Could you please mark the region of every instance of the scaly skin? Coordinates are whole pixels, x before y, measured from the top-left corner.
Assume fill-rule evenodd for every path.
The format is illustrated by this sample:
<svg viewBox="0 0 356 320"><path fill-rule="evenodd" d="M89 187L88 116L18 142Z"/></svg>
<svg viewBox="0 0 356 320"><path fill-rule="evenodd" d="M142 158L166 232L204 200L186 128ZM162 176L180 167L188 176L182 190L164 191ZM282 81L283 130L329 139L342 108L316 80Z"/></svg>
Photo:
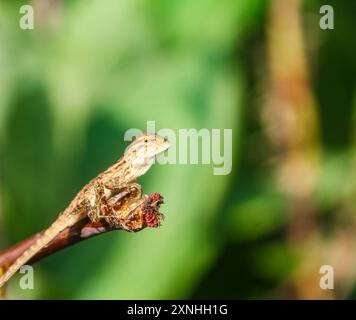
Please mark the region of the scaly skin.
<svg viewBox="0 0 356 320"><path fill-rule="evenodd" d="M124 156L106 170L90 181L76 196L65 210L59 217L30 248L21 255L0 278L0 288L29 260L44 247L50 243L60 232L67 228L72 226L87 216L94 222L96 222L103 218L109 223L113 225L120 226L127 230L126 219L127 213L134 210L140 206L143 202L142 194L140 185L136 183L136 178L146 173L153 163L156 156L168 149L169 145L164 139L152 134L143 134L133 141L127 149Z"/></svg>

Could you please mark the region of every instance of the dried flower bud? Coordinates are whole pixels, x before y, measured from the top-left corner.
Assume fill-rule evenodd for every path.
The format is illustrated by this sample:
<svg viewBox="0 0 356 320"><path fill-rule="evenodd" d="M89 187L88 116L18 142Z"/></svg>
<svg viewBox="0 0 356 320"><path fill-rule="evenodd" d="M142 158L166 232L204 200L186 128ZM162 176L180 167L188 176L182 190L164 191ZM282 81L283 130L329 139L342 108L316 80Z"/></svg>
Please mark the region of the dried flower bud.
<svg viewBox="0 0 356 320"><path fill-rule="evenodd" d="M163 197L158 193L154 193L156 194L149 194L147 201L143 204L142 209L144 221L146 226L151 227L156 227L160 226L161 219L162 221L164 217L159 211L160 205L164 203Z"/></svg>

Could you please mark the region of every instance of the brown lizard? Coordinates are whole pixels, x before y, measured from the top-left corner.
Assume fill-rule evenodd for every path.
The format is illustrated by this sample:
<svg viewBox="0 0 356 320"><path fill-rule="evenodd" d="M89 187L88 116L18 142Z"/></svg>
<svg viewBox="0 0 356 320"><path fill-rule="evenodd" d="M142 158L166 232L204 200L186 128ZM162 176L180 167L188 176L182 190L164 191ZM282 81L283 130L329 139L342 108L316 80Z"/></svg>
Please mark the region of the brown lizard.
<svg viewBox="0 0 356 320"><path fill-rule="evenodd" d="M125 226L125 218L123 214L119 215L120 210L117 210L117 205L120 200L124 200L121 205L123 208L122 212L127 213L134 210L143 203L144 199L141 193L141 189L140 185L136 183L136 178L146 173L154 162L156 156L169 148L169 144L165 139L153 134L142 134L131 143L126 150L124 156L106 170L90 181L75 197L66 209L58 218L31 247L22 254L9 268L0 278L0 288L28 261L38 252L52 241L60 232L76 223L87 216L94 222L104 218L109 224L121 225L124 229L129 230ZM116 209L112 209L115 203Z"/></svg>

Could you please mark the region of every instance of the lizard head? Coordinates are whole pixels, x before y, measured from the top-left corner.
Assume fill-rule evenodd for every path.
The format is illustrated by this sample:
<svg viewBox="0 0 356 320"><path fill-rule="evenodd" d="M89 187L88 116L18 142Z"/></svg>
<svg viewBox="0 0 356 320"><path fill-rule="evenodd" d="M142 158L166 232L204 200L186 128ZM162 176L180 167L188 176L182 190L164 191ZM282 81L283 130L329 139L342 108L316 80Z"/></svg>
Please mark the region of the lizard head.
<svg viewBox="0 0 356 320"><path fill-rule="evenodd" d="M133 172L136 177L140 176L146 173L154 162L157 155L167 150L170 146L167 140L159 136L154 134L144 133L136 138L128 147L125 152L125 157L127 161L131 163Z"/></svg>

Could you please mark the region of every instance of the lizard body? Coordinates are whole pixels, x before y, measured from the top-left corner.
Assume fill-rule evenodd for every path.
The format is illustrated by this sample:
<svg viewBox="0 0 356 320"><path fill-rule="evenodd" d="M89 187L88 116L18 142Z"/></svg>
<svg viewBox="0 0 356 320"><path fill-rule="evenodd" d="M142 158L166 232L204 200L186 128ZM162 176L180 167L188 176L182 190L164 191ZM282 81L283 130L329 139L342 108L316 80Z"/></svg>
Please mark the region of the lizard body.
<svg viewBox="0 0 356 320"><path fill-rule="evenodd" d="M103 218L111 225L122 225L125 229L125 214L139 206L143 202L140 185L136 183L136 178L146 173L153 163L156 156L167 149L170 145L163 139L153 134L142 134L133 141L126 150L125 154L114 164L84 186L82 190L78 193L65 210L32 246L23 253L9 268L0 278L0 288L29 260L44 247L50 243L60 232L88 216L91 221L96 222ZM115 210L112 208L115 204Z"/></svg>

